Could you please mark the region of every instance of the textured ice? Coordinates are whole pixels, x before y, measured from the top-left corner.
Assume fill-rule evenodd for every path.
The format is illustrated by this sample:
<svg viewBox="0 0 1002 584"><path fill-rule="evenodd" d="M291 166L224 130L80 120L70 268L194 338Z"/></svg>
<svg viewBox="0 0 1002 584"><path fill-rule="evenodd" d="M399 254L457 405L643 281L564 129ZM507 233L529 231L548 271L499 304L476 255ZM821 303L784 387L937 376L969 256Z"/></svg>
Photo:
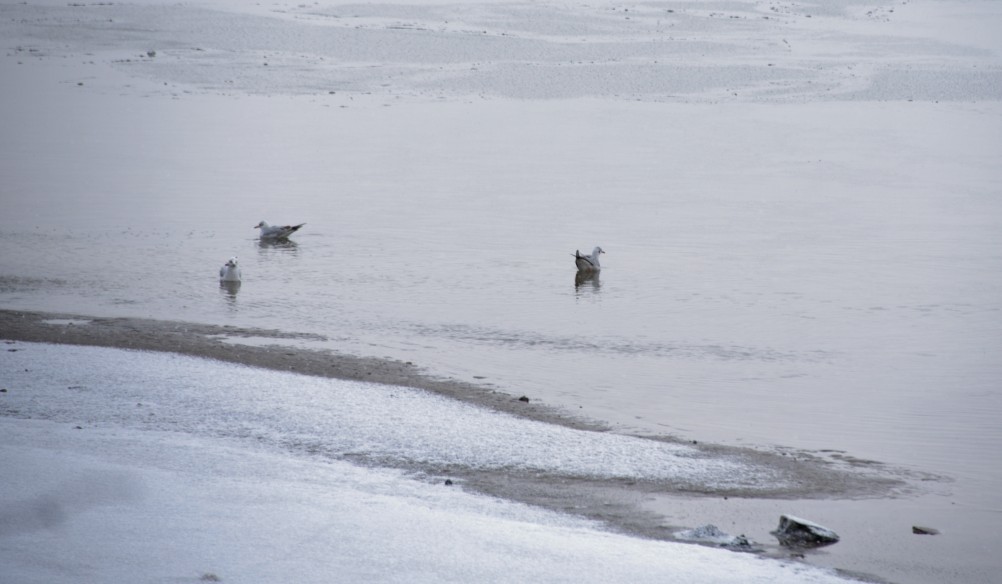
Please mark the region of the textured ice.
<svg viewBox="0 0 1002 584"><path fill-rule="evenodd" d="M118 426L228 438L247 439L295 452L433 468L507 469L576 477L623 478L722 488L779 480L769 472L729 459L703 456L692 447L610 433L576 430L496 413L415 389L313 377L260 369L171 354L40 344L19 344L19 350L0 353L0 363L15 391L2 404L22 416L97 427Z"/></svg>

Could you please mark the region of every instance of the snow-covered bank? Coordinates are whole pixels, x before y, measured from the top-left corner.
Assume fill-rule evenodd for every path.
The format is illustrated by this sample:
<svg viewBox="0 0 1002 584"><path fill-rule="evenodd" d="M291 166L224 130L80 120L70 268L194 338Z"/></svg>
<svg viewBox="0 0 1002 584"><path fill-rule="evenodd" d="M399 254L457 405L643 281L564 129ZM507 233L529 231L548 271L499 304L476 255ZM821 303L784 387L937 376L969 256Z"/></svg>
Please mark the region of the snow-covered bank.
<svg viewBox="0 0 1002 584"><path fill-rule="evenodd" d="M312 456L413 469L427 474L477 472L524 473L561 479L626 480L659 485L661 490L770 495L828 493L844 493L831 483L853 480L850 472L811 473L721 451L709 454L689 445L572 428L525 419L449 399L417 389L301 375L166 353L16 342L0 355L5 384L12 388L0 405L2 414L74 425L182 433L208 438L238 439L298 456ZM890 486L877 480L871 487L878 493Z"/></svg>
<svg viewBox="0 0 1002 584"><path fill-rule="evenodd" d="M418 392L329 381L311 389L311 379L175 356L106 349L20 344L4 354L0 429L0 558L6 580L19 583L232 581L237 582L556 582L831 583L848 581L830 571L714 549L632 538L600 530L598 524L518 504L471 494L438 481L417 480L395 470L359 467L315 452L328 448L376 448L387 436L403 450L420 451L428 433L446 432L453 449L433 444L428 452L463 458L463 452L492 450L502 446L490 436L508 423L505 416L479 413ZM577 456L594 447L598 468L643 456L644 447L612 435L597 435L593 442L559 445L568 451L568 459L537 462L553 472L594 472ZM712 461L688 462L673 447L646 461L654 471L713 476L721 469ZM509 461L527 460L548 447L540 435L521 442L510 435ZM228 429L217 408L223 402L259 412L232 411ZM367 425L379 426L380 434L367 434Z"/></svg>
<svg viewBox="0 0 1002 584"><path fill-rule="evenodd" d="M559 476L653 480L718 489L741 485L773 482L781 478L740 463L707 458L692 447L611 434L574 430L502 415L412 389L318 378L226 364L165 353L148 353L86 347L20 344L2 357L6 383L18 389L4 402L4 411L68 424L107 425L250 439L304 453L316 453L390 463L408 462L435 468L462 468L546 472Z"/></svg>
<svg viewBox="0 0 1002 584"><path fill-rule="evenodd" d="M52 422L7 419L0 422L0 486L0 555L5 581L18 584L98 582L280 582L555 582L832 583L848 581L823 570L719 550L630 538L601 531L593 524L499 500L473 496L453 488L414 481L393 472L358 468L346 463L311 461L273 455L220 440L114 428L78 430Z"/></svg>

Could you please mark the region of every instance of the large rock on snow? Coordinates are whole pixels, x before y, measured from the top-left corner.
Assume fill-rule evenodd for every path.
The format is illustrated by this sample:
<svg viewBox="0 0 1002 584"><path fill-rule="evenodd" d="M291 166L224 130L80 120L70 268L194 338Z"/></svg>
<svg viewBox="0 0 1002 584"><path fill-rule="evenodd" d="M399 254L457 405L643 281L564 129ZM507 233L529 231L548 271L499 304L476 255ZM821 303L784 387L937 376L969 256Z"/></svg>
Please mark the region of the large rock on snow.
<svg viewBox="0 0 1002 584"><path fill-rule="evenodd" d="M790 547L817 547L834 544L839 541L839 536L833 531L816 523L790 515L783 514L780 518L779 528L771 532L779 541L782 545Z"/></svg>

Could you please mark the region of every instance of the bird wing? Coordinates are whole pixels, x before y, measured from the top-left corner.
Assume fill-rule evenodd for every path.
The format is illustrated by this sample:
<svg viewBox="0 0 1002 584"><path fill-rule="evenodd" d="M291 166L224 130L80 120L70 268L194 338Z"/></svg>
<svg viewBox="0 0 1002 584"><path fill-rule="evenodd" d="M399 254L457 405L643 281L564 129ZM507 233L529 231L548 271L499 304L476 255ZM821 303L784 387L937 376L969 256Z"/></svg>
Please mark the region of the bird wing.
<svg viewBox="0 0 1002 584"><path fill-rule="evenodd" d="M271 226L262 230L262 237L280 239L285 238L301 228L306 223L302 223L297 225Z"/></svg>

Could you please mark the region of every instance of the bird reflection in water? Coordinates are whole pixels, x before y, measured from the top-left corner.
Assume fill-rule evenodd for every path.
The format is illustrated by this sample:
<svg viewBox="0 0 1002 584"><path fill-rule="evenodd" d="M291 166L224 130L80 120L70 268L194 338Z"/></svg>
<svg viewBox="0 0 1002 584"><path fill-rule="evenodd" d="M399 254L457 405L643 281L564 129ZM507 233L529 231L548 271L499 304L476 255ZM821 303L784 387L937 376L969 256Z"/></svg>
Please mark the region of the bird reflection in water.
<svg viewBox="0 0 1002 584"><path fill-rule="evenodd" d="M575 288L579 293L582 289L586 290L591 289L594 291L598 291L601 286L599 271L578 271L575 275Z"/></svg>
<svg viewBox="0 0 1002 584"><path fill-rule="evenodd" d="M221 294L223 294L227 302L231 305L235 305L237 293L239 292L241 285L241 281L220 281L219 285Z"/></svg>
<svg viewBox="0 0 1002 584"><path fill-rule="evenodd" d="M259 251L263 253L270 251L275 251L281 253L288 253L295 254L299 245L295 242L287 239L279 240L259 239L258 242Z"/></svg>
<svg viewBox="0 0 1002 584"><path fill-rule="evenodd" d="M299 244L291 239L258 239L258 247L263 250L270 249L277 249L281 251L295 251Z"/></svg>

